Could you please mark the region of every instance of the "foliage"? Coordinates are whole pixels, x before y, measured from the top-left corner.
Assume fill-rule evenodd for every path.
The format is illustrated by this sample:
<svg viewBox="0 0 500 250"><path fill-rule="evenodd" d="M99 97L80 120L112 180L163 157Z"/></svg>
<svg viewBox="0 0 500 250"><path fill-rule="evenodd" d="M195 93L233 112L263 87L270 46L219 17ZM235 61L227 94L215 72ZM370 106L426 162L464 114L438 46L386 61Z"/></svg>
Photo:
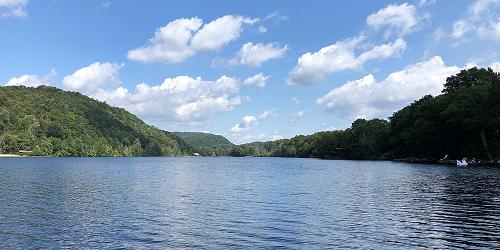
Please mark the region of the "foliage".
<svg viewBox="0 0 500 250"><path fill-rule="evenodd" d="M231 151L230 155L235 156L270 156L293 157L311 157L333 159L378 159L387 149L388 144L386 139L389 133L389 125L387 121L378 119L370 120L358 119L352 124L351 128L340 131L335 131L319 132L309 136L300 135L290 139L286 139L269 142L260 142L245 144L236 147Z"/></svg>
<svg viewBox="0 0 500 250"><path fill-rule="evenodd" d="M425 96L393 114L388 121L379 119L366 120L359 119L353 122L350 128L344 130L320 132L310 135L301 135L288 139L266 142L257 142L240 145L234 145L222 136L203 133L178 132L169 133L147 125L135 116L119 108L115 108L77 93L63 91L55 88L47 87L30 88L24 87L0 87L0 153L14 153L25 149L37 155L72 156L109 156L113 155L138 156L180 155L198 153L202 155L309 157L332 159L383 159L406 158L440 158L447 154L452 158L470 157L496 159L500 158L500 75L489 69L471 68L448 78L442 94L438 96Z"/></svg>
<svg viewBox="0 0 500 250"><path fill-rule="evenodd" d="M155 156L180 155L189 150L180 138L146 124L136 117L123 109L113 107L75 92L66 92L55 88L43 86L35 88L21 87L0 87L0 152L7 153L16 153L21 150L32 151L33 155L52 156Z"/></svg>
<svg viewBox="0 0 500 250"><path fill-rule="evenodd" d="M228 155L231 149L235 145L228 140L224 136L207 133L199 132L173 132L171 133L179 137L184 141L191 147L191 151L198 153L205 156L217 156Z"/></svg>
<svg viewBox="0 0 500 250"><path fill-rule="evenodd" d="M483 69L471 68L448 78L444 87L443 94L436 97L427 95L395 113L389 118L390 122L377 119L367 121L362 119L356 120L349 129L337 131L321 132L306 136L297 136L291 139L268 142L263 142L246 144L233 148L230 154L234 156L269 156L308 157L350 159L383 159L406 158L429 158L438 159L447 154L453 158L472 157L484 159L500 159L500 75L489 69Z"/></svg>
<svg viewBox="0 0 500 250"><path fill-rule="evenodd" d="M481 69L474 68L461 72L455 76L449 77L443 94L436 97L426 96L391 116L391 147L395 155L399 157L424 157L437 158L447 154L455 158L459 158L467 156L485 159L500 157L500 137L499 133L500 127L500 75L489 69Z"/></svg>

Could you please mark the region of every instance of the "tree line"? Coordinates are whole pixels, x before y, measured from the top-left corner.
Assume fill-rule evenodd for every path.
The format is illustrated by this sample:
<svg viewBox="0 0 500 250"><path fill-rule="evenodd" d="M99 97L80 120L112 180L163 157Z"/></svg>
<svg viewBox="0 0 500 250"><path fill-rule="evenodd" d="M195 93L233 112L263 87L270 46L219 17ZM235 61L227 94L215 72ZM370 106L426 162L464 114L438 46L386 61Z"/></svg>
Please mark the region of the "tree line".
<svg viewBox="0 0 500 250"><path fill-rule="evenodd" d="M266 142L257 142L240 145L234 145L221 136L199 133L170 133L146 124L134 115L120 108L112 107L103 102L97 101L78 93L62 91L56 88L43 86L35 88L21 87L0 87L0 153L17 153L22 150L34 155L47 156L173 156L199 154L209 156L256 156L311 157L329 159L377 159L422 158L438 159L446 155L456 159L464 157L494 160L500 159L500 75L489 68L485 69L472 68L447 78L442 94L435 96L427 95L396 112L386 120L382 119L358 119L347 129L343 130L319 132L311 135L301 135L288 139Z"/></svg>
<svg viewBox="0 0 500 250"><path fill-rule="evenodd" d="M369 120L359 119L353 122L350 128L344 130L321 132L306 136L301 135L288 139L269 142L260 142L245 144L235 147L231 150L230 155L235 156L273 156L296 157L311 157L331 159L385 159L408 158L423 158L438 159L446 155L456 159L464 157L493 160L499 160L500 154L500 75L489 68L485 69L472 68L447 78L441 95L435 96L427 95L396 112L387 120L375 119Z"/></svg>

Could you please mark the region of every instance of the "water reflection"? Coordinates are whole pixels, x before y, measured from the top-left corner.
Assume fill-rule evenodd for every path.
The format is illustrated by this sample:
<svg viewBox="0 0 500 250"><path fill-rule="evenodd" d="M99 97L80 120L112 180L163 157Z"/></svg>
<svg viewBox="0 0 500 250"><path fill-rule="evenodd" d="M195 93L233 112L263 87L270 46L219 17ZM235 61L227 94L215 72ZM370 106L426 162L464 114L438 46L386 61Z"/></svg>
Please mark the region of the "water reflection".
<svg viewBox="0 0 500 250"><path fill-rule="evenodd" d="M386 162L328 161L307 159L251 158L50 158L25 158L21 159L0 159L0 248L243 248L257 247L316 248L360 247L375 248L419 248L474 247L495 248L500 239L500 170L493 168L462 168L438 166L414 165Z"/></svg>

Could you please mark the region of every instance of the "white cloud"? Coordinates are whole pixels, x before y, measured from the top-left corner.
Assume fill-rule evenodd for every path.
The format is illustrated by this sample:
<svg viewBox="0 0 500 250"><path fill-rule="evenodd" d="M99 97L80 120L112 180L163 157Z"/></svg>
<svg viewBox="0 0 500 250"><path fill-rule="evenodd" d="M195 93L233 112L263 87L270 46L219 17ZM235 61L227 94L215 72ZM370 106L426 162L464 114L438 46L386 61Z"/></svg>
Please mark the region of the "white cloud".
<svg viewBox="0 0 500 250"><path fill-rule="evenodd" d="M277 114L276 109L269 109L265 111L258 116L259 121L260 120L263 120L269 118L269 117L273 117L277 116Z"/></svg>
<svg viewBox="0 0 500 250"><path fill-rule="evenodd" d="M474 24L469 23L468 20L459 20L455 22L454 22L453 26L452 35L454 38L460 38L464 36L467 33L475 28L473 25Z"/></svg>
<svg viewBox="0 0 500 250"><path fill-rule="evenodd" d="M299 104L300 103L300 99L296 97L291 97L290 100L292 102L295 104Z"/></svg>
<svg viewBox="0 0 500 250"><path fill-rule="evenodd" d="M273 117L277 115L276 110L277 109L270 109L263 112L263 113L258 116L248 115L243 117L241 122L233 126L229 131L233 134L237 134L248 131L252 126L257 125L258 125L259 121L260 121L264 120L270 117Z"/></svg>
<svg viewBox="0 0 500 250"><path fill-rule="evenodd" d="M478 67L478 64L474 61L471 61L467 62L467 63L464 68L466 69L470 69L476 67Z"/></svg>
<svg viewBox="0 0 500 250"><path fill-rule="evenodd" d="M420 0L419 3L419 7L423 7L435 4L437 0Z"/></svg>
<svg viewBox="0 0 500 250"><path fill-rule="evenodd" d="M302 111L298 111L292 114L290 121L291 123L295 123L296 122L304 116L308 110L300 110Z"/></svg>
<svg viewBox="0 0 500 250"><path fill-rule="evenodd" d="M254 86L261 87L261 88L266 86L267 81L270 77L271 76L267 76L262 73L258 73L257 75L251 76L244 80L243 84Z"/></svg>
<svg viewBox="0 0 500 250"><path fill-rule="evenodd" d="M487 40L489 39L500 40L500 18L498 14L498 6L500 6L500 0L477 0L468 7L468 16L462 19L455 21L452 28L451 37L459 41L457 44L464 41L468 33L475 33L479 38Z"/></svg>
<svg viewBox="0 0 500 250"><path fill-rule="evenodd" d="M19 77L13 77L3 85L8 86L20 86L33 87L37 87L43 85L48 86L52 85L50 83L52 79L56 74L56 73L55 69L52 69L48 74L42 77L38 75L23 75Z"/></svg>
<svg viewBox="0 0 500 250"><path fill-rule="evenodd" d="M116 63L104 62L95 62L95 63L77 70L71 75L65 76L63 80L64 87L70 90L77 91L87 94L92 94L99 90L107 87L111 85L119 84L121 82L118 77L118 70L125 65Z"/></svg>
<svg viewBox="0 0 500 250"><path fill-rule="evenodd" d="M23 75L23 76L11 78L8 82L3 85L8 86L20 86L20 85L28 87L36 87L42 85L49 85L49 84L44 82L38 75Z"/></svg>
<svg viewBox="0 0 500 250"><path fill-rule="evenodd" d="M184 18L174 20L165 26L156 30L154 37L150 40L148 44L140 48L135 49L128 52L128 58L135 61L146 62L162 61L172 63L176 63L181 62L190 57L195 53L189 43L193 35L203 24L202 20L196 17L188 19Z"/></svg>
<svg viewBox="0 0 500 250"><path fill-rule="evenodd" d="M361 65L362 64L370 60L388 58L396 56L399 56L406 48L406 42L402 39L398 39L392 43L387 44L383 44L375 46L371 49L362 53L357 59Z"/></svg>
<svg viewBox="0 0 500 250"><path fill-rule="evenodd" d="M477 32L480 38L487 39L500 40L500 18L499 18L495 21L491 21L487 24L478 28Z"/></svg>
<svg viewBox="0 0 500 250"><path fill-rule="evenodd" d="M399 5L391 4L371 14L366 18L367 30L363 31L358 35L344 40L340 40L315 52L309 52L304 54L299 57L297 64L289 73L288 84L309 85L320 83L325 80L326 76L331 73L347 70L359 70L367 61L378 59L384 59L400 56L406 49L407 45L403 36L418 29L429 16L427 13L419 13L414 5L406 3ZM394 41L383 44L374 45L370 38L379 34L371 32L373 30L382 30L384 33L384 38L387 39L393 34L397 35ZM420 7L433 4L435 0L420 0Z"/></svg>
<svg viewBox="0 0 500 250"><path fill-rule="evenodd" d="M244 44L237 54L236 58L231 59L229 62L230 65L237 65L235 64L247 65L257 67L263 63L269 60L276 59L283 57L288 49L288 45L281 46L277 43L270 43L264 44L262 43L254 44L251 42L247 42L249 43Z"/></svg>
<svg viewBox="0 0 500 250"><path fill-rule="evenodd" d="M254 116L245 116L242 118L242 122L235 125L231 128L230 132L233 133L241 133L241 132L249 130L251 125L257 124L257 118Z"/></svg>
<svg viewBox="0 0 500 250"><path fill-rule="evenodd" d="M178 63L183 61L201 51L217 50L228 43L237 39L243 30L243 25L247 24L252 25L258 20L240 16L226 15L203 25L203 21L199 17L177 19L162 27L156 30L154 36L145 46L128 51L128 58L135 61L144 62L155 62Z"/></svg>
<svg viewBox="0 0 500 250"><path fill-rule="evenodd" d="M130 90L124 87L115 85L119 84L118 71L123 66L115 63L103 63L97 62L79 70L63 79L64 86L69 89L79 91L99 100L104 101L114 106L122 107L146 120L151 121L162 127L183 125L190 126L202 122L206 122L213 116L220 113L229 111L249 98L239 96L239 84L237 80L224 75L214 81L204 80L200 77L194 78L187 76L179 76L172 78L167 78L160 84L151 86L145 83L136 84L135 90Z"/></svg>
<svg viewBox="0 0 500 250"><path fill-rule="evenodd" d="M500 73L500 62L495 62L489 65L489 66L493 71L498 72Z"/></svg>
<svg viewBox="0 0 500 250"><path fill-rule="evenodd" d="M267 28L265 26L261 25L259 26L257 31L260 33L266 33L267 32Z"/></svg>
<svg viewBox="0 0 500 250"><path fill-rule="evenodd" d="M440 93L447 77L459 72L460 68L452 66L446 66L440 57L434 57L429 60L408 66L403 70L392 73L383 81L377 82L372 74L368 75L358 80L348 82L341 86L333 89L327 94L317 99L317 103L323 106L326 112L335 114L340 117L359 118L385 118L392 114L394 111L403 107L414 100L428 94L436 95Z"/></svg>
<svg viewBox="0 0 500 250"><path fill-rule="evenodd" d="M203 28L196 32L192 38L191 44L195 50L215 50L220 48L226 44L232 41L237 39L242 31L243 31L242 26L244 24L253 24L258 20L245 17L239 16L226 15L204 25Z"/></svg>
<svg viewBox="0 0 500 250"><path fill-rule="evenodd" d="M323 48L318 51L313 53L309 52L304 54L298 59L298 63L289 74L288 84L311 85L323 82L327 74L345 70L355 70L360 68L365 63L371 60L388 58L398 56L406 49L406 42L400 38L391 43L378 45L355 56L355 50L363 44L365 37L360 36L344 40Z"/></svg>
<svg viewBox="0 0 500 250"><path fill-rule="evenodd" d="M0 17L4 18L5 17L16 17L20 18L25 17L27 16L26 7L28 3L28 0L0 0Z"/></svg>
<svg viewBox="0 0 500 250"><path fill-rule="evenodd" d="M496 4L500 3L500 0L476 0L469 8L469 10L472 14L476 16L479 15L488 10L489 7L495 4Z"/></svg>
<svg viewBox="0 0 500 250"><path fill-rule="evenodd" d="M170 126L174 123L190 124L196 122L205 121L220 113L231 111L236 106L242 103L246 98L238 95L239 91L239 83L233 78L224 75L214 81L210 81L204 80L200 77L194 78L187 76L179 76L172 78L167 78L160 84L151 86L145 83L138 84L133 92L125 88L121 87L109 90L99 90L91 96L100 100L105 101L112 105L122 107L146 120L153 120L164 127Z"/></svg>
<svg viewBox="0 0 500 250"><path fill-rule="evenodd" d="M398 34L401 35L406 34L412 31L419 23L421 21L417 14L416 8L413 5L406 3L399 5L390 5L368 16L366 20L368 26L374 29L388 28L388 31L393 30L397 30Z"/></svg>

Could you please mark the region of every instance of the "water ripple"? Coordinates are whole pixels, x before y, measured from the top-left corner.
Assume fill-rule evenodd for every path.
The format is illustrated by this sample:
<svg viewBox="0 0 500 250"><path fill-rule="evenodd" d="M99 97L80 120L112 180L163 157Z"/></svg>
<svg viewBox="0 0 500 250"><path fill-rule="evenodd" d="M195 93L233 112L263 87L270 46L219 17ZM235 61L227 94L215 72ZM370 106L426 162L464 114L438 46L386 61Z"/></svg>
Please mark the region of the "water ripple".
<svg viewBox="0 0 500 250"><path fill-rule="evenodd" d="M500 240L500 168L461 168L442 166L410 165L390 162L327 161L307 159L248 158L23 158L19 159L0 159L0 248L66 248L159 249L172 248L179 249L206 248L210 249L267 248L308 249L348 248L497 248Z"/></svg>

